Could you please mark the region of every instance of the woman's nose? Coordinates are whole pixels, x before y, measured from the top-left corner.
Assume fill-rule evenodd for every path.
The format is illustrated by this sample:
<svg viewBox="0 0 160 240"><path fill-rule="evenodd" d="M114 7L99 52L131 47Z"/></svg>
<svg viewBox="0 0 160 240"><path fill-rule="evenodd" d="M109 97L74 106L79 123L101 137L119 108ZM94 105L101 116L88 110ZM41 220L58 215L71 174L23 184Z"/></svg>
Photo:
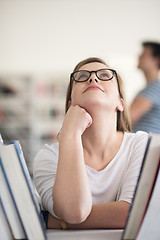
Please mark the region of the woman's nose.
<svg viewBox="0 0 160 240"><path fill-rule="evenodd" d="M89 79L88 80L89 83L91 83L95 81L97 84L99 80L98 79L96 75L96 73L92 73Z"/></svg>

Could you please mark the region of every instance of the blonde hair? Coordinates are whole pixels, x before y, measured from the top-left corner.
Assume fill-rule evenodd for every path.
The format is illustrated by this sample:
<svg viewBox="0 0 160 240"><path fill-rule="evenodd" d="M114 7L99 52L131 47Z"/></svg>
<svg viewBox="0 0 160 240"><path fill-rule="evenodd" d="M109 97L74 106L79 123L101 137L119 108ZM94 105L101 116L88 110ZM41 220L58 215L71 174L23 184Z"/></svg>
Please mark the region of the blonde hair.
<svg viewBox="0 0 160 240"><path fill-rule="evenodd" d="M124 92L124 88L122 79L118 73L116 76L118 88L120 98L122 98L124 102L124 108L123 112L117 111L117 130L119 131L126 132L124 131L131 132L131 122L129 116L129 112L127 106ZM73 72L77 71L84 65L89 64L87 63L97 62L101 63L107 66L108 67L104 60L101 59L96 57L90 57L92 58L87 58L78 63L74 69ZM70 82L68 86L66 98L65 112L66 114L69 108L69 104L71 100L71 96L73 84L73 80L74 81L70 75Z"/></svg>

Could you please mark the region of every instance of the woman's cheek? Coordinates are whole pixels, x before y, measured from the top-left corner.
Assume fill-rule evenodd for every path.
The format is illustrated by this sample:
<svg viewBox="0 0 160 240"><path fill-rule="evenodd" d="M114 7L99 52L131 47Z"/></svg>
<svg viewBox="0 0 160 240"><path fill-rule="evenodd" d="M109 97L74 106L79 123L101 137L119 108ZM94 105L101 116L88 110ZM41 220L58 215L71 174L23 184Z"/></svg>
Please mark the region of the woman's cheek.
<svg viewBox="0 0 160 240"><path fill-rule="evenodd" d="M78 100L76 94L73 92L72 91L71 98L71 105L75 106L76 105L78 104Z"/></svg>
<svg viewBox="0 0 160 240"><path fill-rule="evenodd" d="M80 101L80 90L77 85L78 84L75 84L72 90L71 97L71 103L73 106L78 105L79 105Z"/></svg>

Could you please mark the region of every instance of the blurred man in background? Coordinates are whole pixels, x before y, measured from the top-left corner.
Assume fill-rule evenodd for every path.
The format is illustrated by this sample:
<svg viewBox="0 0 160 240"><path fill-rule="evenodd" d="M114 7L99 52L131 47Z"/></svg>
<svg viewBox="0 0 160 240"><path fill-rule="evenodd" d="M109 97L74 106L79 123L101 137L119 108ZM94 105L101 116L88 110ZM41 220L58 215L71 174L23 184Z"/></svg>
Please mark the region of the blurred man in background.
<svg viewBox="0 0 160 240"><path fill-rule="evenodd" d="M156 133L160 133L160 81L159 77L160 61L160 43L156 42L145 42L141 45L143 45L143 50L139 58L138 68L142 70L145 76L146 82L146 87L138 93L131 105L130 110L132 123L133 125L133 132L140 130L148 132Z"/></svg>

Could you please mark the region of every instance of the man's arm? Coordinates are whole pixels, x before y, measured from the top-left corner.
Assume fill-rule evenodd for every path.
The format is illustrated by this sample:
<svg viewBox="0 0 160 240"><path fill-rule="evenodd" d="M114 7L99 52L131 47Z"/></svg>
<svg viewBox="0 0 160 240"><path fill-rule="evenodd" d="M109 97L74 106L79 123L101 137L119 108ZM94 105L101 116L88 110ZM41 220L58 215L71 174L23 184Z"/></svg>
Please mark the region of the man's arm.
<svg viewBox="0 0 160 240"><path fill-rule="evenodd" d="M124 228L126 221L130 205L128 202L122 201L116 201L118 202L113 202L96 205L93 206L91 211L89 215L85 221L79 224L71 224L67 223L68 228L71 229L95 229ZM60 221L49 214L48 223L48 228L61 228Z"/></svg>
<svg viewBox="0 0 160 240"><path fill-rule="evenodd" d="M140 96L136 98L133 102L130 107L130 113L132 124L134 124L141 119L143 115L147 113L149 111L150 111L153 106L153 105L152 101L143 96Z"/></svg>

